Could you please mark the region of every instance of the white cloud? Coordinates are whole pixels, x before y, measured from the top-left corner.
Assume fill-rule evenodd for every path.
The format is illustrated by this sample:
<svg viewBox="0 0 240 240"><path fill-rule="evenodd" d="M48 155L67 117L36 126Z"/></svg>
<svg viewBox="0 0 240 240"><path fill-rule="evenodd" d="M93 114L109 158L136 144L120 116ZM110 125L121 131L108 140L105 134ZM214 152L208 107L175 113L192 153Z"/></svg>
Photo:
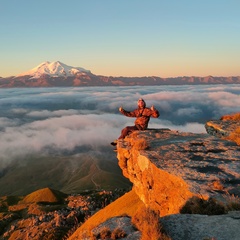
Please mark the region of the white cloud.
<svg viewBox="0 0 240 240"><path fill-rule="evenodd" d="M77 114L79 113L79 111L71 109L67 110L63 110L51 111L47 110L37 111L32 111L26 114L27 115L33 117L47 118L49 117L60 116L58 117L63 116Z"/></svg>
<svg viewBox="0 0 240 240"><path fill-rule="evenodd" d="M11 109L12 112L16 114L24 114L28 112L28 110L23 108L15 108Z"/></svg>
<svg viewBox="0 0 240 240"><path fill-rule="evenodd" d="M240 106L240 99L239 95L238 95L231 93L225 92L219 91L221 92L213 92L209 93L209 99L213 101L215 105L216 104L217 104L222 107L233 107Z"/></svg>
<svg viewBox="0 0 240 240"><path fill-rule="evenodd" d="M185 116L194 115L202 112L202 111L194 107L190 107L186 108L181 108L177 110L176 114L180 116Z"/></svg>
<svg viewBox="0 0 240 240"><path fill-rule="evenodd" d="M10 119L6 117L0 117L0 128L3 128L11 126L16 126L18 124L18 120L14 119Z"/></svg>
<svg viewBox="0 0 240 240"><path fill-rule="evenodd" d="M66 116L51 118L45 120L41 120L19 126L11 127L7 127L4 132L0 136L1 147L0 154L3 157L11 157L21 154L25 151L27 153L41 152L44 148L49 147L61 150L73 150L75 147L87 145L96 146L94 145L101 146L109 145L112 140L119 134L120 128L119 124L116 121L114 115L108 114L100 115L91 114L87 115L78 115Z"/></svg>
<svg viewBox="0 0 240 240"><path fill-rule="evenodd" d="M218 118L223 115L233 112L240 112L240 87L237 85L216 85L214 86L172 86L136 87L78 88L53 88L31 89L15 89L14 94L6 94L2 93L0 97L0 141L1 145L0 152L0 167L2 162L17 157L37 152L42 154L47 149L53 149L57 151L72 150L77 147L87 145L94 147L101 146L108 146L110 142L118 137L123 127L134 124L135 118L128 118L122 115L118 112L118 108L122 105L128 111L134 110L137 106L137 101L139 97L144 98L148 106L154 105L160 111L160 115L159 119L150 119L149 128L167 128L180 131L200 133L206 132L204 126L205 122L211 119Z"/></svg>

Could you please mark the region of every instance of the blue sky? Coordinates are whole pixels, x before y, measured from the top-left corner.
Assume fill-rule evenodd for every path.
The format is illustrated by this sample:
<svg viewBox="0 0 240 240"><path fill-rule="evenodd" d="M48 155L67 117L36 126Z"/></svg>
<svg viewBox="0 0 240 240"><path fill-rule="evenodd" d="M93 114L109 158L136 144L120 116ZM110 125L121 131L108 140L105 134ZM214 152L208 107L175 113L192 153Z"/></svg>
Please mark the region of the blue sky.
<svg viewBox="0 0 240 240"><path fill-rule="evenodd" d="M100 0L44 0L40 1L24 0L1 0L0 9L0 76L5 77L22 73L31 69L45 61L60 61L68 65L87 69L98 75L113 76L158 76L162 77L183 76L240 76L240 0L203 0L199 1L185 0Z"/></svg>

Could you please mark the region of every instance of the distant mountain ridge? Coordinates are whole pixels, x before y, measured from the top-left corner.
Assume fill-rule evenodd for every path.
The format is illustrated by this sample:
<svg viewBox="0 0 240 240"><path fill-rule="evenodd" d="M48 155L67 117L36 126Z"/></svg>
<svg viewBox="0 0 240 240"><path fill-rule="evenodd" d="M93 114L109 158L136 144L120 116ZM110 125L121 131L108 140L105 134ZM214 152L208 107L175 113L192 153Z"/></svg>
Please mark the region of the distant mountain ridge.
<svg viewBox="0 0 240 240"><path fill-rule="evenodd" d="M220 77L208 76L204 77L190 76L163 78L155 76L133 77L124 77L122 76L118 77L95 75L89 70L79 67L75 67L69 66L59 61L53 62L49 62L47 61L42 63L36 67L28 71L15 76L3 78L0 77L0 88L23 87L65 87L78 86L78 87L85 86L130 86L139 85L143 86L170 85L186 85L209 84L240 84L240 76Z"/></svg>

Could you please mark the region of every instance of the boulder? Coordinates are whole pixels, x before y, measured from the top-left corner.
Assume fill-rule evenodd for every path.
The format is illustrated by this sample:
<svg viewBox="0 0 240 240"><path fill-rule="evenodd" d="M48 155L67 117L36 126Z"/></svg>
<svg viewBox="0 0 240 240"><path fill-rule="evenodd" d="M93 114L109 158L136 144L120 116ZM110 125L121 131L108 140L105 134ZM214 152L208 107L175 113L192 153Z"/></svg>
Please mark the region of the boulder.
<svg viewBox="0 0 240 240"><path fill-rule="evenodd" d="M123 217L113 217L102 223L91 231L92 235L97 237L97 239L108 239L106 238L112 239L121 239L136 240L141 239L141 233L133 226L131 222L131 218L126 216L121 216ZM102 237L107 237L105 238Z"/></svg>
<svg viewBox="0 0 240 240"><path fill-rule="evenodd" d="M203 240L239 240L240 232L239 223L240 225L240 214L239 210L234 212L230 212L225 215L216 215L212 216L195 214L179 214L166 216L161 218L161 222L164 228L172 240L177 240L185 240L183 239L192 240L200 239Z"/></svg>

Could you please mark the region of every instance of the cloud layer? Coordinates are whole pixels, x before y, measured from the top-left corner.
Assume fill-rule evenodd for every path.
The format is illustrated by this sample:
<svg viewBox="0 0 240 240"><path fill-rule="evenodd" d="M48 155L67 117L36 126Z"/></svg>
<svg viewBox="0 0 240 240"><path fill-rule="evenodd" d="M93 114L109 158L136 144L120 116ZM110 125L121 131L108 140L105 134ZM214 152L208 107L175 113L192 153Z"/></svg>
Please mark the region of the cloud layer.
<svg viewBox="0 0 240 240"><path fill-rule="evenodd" d="M240 111L240 85L221 85L207 86L192 86L126 87L103 87L99 88L95 87L83 88L48 88L26 89L1 89L0 92L0 168L8 164L9 160L29 154L36 153L47 154L49 150L58 151L72 151L77 148L83 146L89 146L93 148L104 146L108 146L111 141L119 136L121 129L127 125L133 125L135 119L125 117L118 112L119 106L123 106L123 108L130 111L136 109L137 99L140 97L144 98L148 106L154 105L160 112L160 117L157 119L151 119L148 127L175 129L181 131L187 131L199 133L205 132L204 126L205 122L211 119L219 119L222 115Z"/></svg>

